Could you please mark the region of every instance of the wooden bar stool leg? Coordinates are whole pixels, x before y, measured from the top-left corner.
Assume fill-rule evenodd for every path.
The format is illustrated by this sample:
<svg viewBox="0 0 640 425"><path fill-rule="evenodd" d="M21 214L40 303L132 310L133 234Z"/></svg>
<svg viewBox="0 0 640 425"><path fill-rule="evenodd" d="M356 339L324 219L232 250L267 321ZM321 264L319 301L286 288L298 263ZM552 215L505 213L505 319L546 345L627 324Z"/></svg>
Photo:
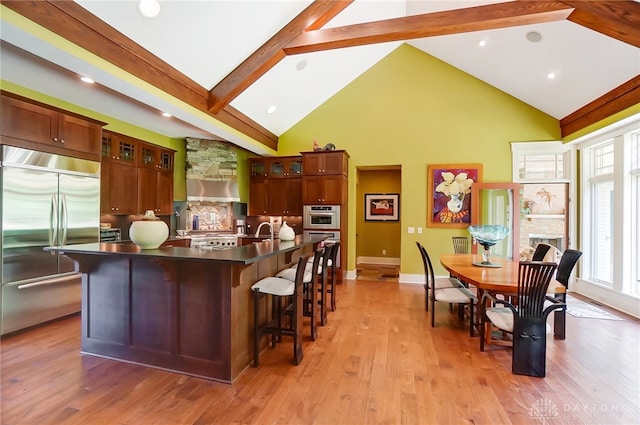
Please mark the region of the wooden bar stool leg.
<svg viewBox="0 0 640 425"><path fill-rule="evenodd" d="M303 356L302 340L303 340L302 334L303 314L303 291L301 286L295 293L293 303L292 326L294 343L293 344L293 352L294 362L297 366L301 363Z"/></svg>
<svg viewBox="0 0 640 425"><path fill-rule="evenodd" d="M259 367L259 355L260 351L259 344L261 332L260 333L259 316L259 305L260 293L258 289L253 290L254 308L254 332L253 351L254 359L253 363L254 367Z"/></svg>
<svg viewBox="0 0 640 425"><path fill-rule="evenodd" d="M327 290L326 273L324 269L319 279L320 289L320 322L322 326L325 326L327 322Z"/></svg>

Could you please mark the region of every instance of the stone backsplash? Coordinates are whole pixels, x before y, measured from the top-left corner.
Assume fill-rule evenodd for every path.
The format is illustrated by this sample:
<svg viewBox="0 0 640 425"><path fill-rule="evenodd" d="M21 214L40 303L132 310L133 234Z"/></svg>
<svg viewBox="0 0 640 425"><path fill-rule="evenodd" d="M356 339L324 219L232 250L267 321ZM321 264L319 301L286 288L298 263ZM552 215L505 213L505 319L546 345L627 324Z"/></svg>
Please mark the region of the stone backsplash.
<svg viewBox="0 0 640 425"><path fill-rule="evenodd" d="M196 180L233 181L237 181L237 155L236 148L232 145L226 142L212 140L192 138L186 138L186 178Z"/></svg>

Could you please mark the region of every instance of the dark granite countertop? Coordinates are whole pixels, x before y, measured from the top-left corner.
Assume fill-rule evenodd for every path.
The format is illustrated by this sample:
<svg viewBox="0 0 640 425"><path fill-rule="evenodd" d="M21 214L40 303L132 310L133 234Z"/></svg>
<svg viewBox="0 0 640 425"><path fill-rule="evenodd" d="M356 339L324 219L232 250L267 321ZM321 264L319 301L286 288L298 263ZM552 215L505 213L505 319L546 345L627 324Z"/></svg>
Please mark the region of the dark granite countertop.
<svg viewBox="0 0 640 425"><path fill-rule="evenodd" d="M219 250L208 250L196 248L176 247L161 247L157 249L143 250L130 241L106 242L60 246L45 248L46 251L54 251L71 254L76 253L80 254L99 255L132 256L139 256L153 258L178 259L185 260L203 260L243 264L250 264L272 256L298 249L307 245L317 243L327 238L316 235L305 237L299 235L292 241L281 241L277 238L272 242L268 239L260 242L234 248Z"/></svg>

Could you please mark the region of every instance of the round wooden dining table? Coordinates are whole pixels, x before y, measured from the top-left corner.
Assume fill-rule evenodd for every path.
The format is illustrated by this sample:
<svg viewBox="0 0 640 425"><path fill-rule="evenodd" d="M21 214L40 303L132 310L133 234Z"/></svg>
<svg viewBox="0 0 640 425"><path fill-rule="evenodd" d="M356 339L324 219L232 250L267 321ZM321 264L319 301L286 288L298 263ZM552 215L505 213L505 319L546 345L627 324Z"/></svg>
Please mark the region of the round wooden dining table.
<svg viewBox="0 0 640 425"><path fill-rule="evenodd" d="M499 294L508 295L517 295L518 283L519 262L506 259L494 256L491 257L491 262L501 267L483 267L472 264L482 262L482 254L441 254L440 261L443 267L453 276L465 283L475 286L478 290L477 296L478 302L476 310L480 315L482 311L481 301L483 292L488 291ZM549 284L548 293L557 297L566 292L566 287L554 279ZM560 328L554 328L554 334L561 335ZM555 314L564 315L564 310L558 312Z"/></svg>

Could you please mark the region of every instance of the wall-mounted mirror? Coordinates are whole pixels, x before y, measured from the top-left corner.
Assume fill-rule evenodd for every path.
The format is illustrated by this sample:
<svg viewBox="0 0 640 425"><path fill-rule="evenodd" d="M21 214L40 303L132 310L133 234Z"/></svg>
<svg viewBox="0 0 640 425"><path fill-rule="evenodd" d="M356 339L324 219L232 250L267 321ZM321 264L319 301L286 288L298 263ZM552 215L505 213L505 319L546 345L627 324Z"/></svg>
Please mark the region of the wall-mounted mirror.
<svg viewBox="0 0 640 425"><path fill-rule="evenodd" d="M515 261L519 261L519 256L520 194L520 185L513 183L474 183L471 188L472 192L471 203L472 213L471 224L484 224L503 225L511 229L508 236L491 248L492 255L500 256ZM477 253L478 245L474 244L472 248L472 253Z"/></svg>

